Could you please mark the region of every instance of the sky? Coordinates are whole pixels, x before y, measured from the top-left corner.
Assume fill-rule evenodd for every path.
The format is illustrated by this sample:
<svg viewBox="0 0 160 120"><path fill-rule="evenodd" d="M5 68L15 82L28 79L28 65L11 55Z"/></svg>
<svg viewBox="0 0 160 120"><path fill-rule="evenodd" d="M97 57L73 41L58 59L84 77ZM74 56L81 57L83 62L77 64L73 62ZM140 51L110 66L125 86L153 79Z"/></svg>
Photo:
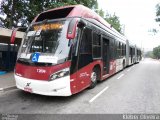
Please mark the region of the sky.
<svg viewBox="0 0 160 120"><path fill-rule="evenodd" d="M124 32L126 37L131 41L136 44L140 47L146 51L152 50L153 48L159 45L160 45L160 24L159 26L160 23L155 22L156 14L156 4L160 3L160 0L98 0L99 8L106 12L106 11L110 14L114 14L119 17L120 22L124 27ZM148 31L154 28L156 28L159 32L156 34L155 35L151 32Z"/></svg>

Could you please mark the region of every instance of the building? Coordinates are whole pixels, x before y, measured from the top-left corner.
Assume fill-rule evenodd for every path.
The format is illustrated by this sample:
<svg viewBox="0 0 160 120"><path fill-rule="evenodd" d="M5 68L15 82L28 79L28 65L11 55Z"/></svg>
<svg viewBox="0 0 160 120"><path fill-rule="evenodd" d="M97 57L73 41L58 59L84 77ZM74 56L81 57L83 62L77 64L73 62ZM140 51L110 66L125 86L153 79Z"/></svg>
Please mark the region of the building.
<svg viewBox="0 0 160 120"><path fill-rule="evenodd" d="M13 32L14 34L14 31L13 30L0 27L0 71L11 71L15 68L14 67L16 60L18 50L22 39L24 35L24 32L17 31L15 35L15 38L11 40L11 36ZM15 30L17 30L16 28Z"/></svg>

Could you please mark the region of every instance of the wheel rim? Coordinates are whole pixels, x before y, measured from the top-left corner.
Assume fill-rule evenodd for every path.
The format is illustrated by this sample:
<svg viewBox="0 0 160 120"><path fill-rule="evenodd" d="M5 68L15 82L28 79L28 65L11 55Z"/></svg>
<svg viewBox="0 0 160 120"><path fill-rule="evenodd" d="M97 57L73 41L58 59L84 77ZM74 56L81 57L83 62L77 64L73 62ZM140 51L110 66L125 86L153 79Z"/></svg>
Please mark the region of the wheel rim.
<svg viewBox="0 0 160 120"><path fill-rule="evenodd" d="M97 76L95 72L92 72L91 76L91 80L94 84L96 82Z"/></svg>

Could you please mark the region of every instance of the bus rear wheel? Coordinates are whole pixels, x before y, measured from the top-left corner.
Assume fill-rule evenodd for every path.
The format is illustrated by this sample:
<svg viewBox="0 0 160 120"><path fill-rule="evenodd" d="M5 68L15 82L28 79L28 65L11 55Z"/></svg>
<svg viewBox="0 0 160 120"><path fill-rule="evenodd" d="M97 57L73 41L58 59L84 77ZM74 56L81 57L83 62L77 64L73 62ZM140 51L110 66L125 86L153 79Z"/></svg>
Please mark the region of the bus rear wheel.
<svg viewBox="0 0 160 120"><path fill-rule="evenodd" d="M92 71L91 76L91 83L89 88L91 89L95 87L97 83L98 79L98 71L95 67Z"/></svg>
<svg viewBox="0 0 160 120"><path fill-rule="evenodd" d="M125 68L125 61L123 61L123 66L122 70L126 69Z"/></svg>

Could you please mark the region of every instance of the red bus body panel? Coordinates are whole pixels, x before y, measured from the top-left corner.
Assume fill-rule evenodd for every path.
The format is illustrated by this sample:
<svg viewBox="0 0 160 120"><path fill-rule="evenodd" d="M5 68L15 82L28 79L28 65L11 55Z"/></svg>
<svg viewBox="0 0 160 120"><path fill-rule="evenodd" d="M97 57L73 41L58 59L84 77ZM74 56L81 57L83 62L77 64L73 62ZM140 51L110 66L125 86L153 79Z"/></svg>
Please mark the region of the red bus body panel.
<svg viewBox="0 0 160 120"><path fill-rule="evenodd" d="M81 91L90 86L91 82L90 77L92 71L95 66L96 65L100 65L102 69L102 61L100 60L96 60L98 61L95 61L87 65L79 70L73 74L71 76L71 92L74 94Z"/></svg>
<svg viewBox="0 0 160 120"><path fill-rule="evenodd" d="M28 79L48 81L50 77L50 75L56 72L65 68L70 67L70 62L64 62L66 63L56 65L54 66L47 66L49 67L41 66L31 66L19 63L16 64L15 73L16 74L18 74L22 76L20 77L28 78ZM42 72L37 72L40 70L42 70Z"/></svg>

